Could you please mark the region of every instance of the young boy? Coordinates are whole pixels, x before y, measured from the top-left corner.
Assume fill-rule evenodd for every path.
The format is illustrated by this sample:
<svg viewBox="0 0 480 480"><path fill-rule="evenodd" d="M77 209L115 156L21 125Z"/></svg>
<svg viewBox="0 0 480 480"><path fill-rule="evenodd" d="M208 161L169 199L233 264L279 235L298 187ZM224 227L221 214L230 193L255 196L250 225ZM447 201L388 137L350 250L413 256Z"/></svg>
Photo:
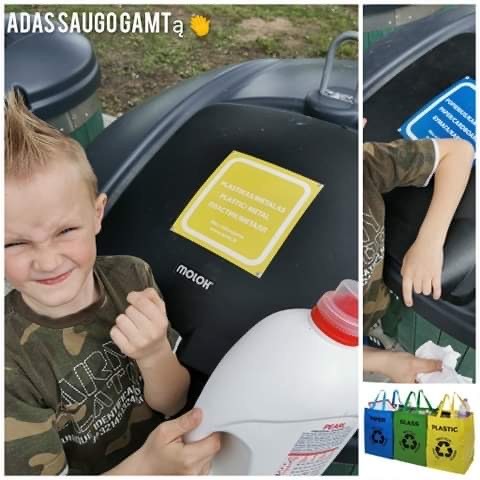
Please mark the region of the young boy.
<svg viewBox="0 0 480 480"><path fill-rule="evenodd" d="M73 140L65 136L31 114L17 95L9 93L5 107L5 277L14 289L5 298L5 446L6 474L146 474L207 473L210 461L219 448L218 434L191 445L183 444L182 435L196 427L201 422L201 411L194 410L175 420L161 424L167 415L175 415L184 405L190 379L187 371L178 361L173 351L179 336L169 325L164 306L149 265L134 257L96 257L95 237L100 231L106 200L105 194L98 195L96 178L82 148Z"/></svg>
<svg viewBox="0 0 480 480"><path fill-rule="evenodd" d="M441 276L443 261L443 248L449 226L466 186L470 173L474 150L467 141L453 140L423 140L415 141L399 140L388 144L374 143L364 144L363 205L363 241L364 333L385 313L389 304L390 294L383 281L384 233L385 207L382 194L400 186L426 186L434 174L435 180L433 198L415 241L405 255L401 269L403 298L406 306L413 306L412 289L416 294L432 295L434 299L439 299L441 294ZM441 362L416 358L409 353L388 351L364 347L364 370L383 374L395 382L414 383L418 373L441 370Z"/></svg>

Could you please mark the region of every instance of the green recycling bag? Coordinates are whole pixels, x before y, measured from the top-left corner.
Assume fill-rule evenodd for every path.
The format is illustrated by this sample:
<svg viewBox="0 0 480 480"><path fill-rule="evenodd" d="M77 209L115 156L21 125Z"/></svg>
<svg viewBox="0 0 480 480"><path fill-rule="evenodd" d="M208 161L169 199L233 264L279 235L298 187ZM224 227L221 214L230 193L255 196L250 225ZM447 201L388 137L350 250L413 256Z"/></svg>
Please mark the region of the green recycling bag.
<svg viewBox="0 0 480 480"><path fill-rule="evenodd" d="M423 466L426 466L427 418L434 410L422 390L420 390L417 395L412 390L409 394L404 405L400 407L394 414L394 453L393 458L398 460ZM410 406L410 398L416 399L416 404ZM425 401L427 407L421 407L422 396Z"/></svg>

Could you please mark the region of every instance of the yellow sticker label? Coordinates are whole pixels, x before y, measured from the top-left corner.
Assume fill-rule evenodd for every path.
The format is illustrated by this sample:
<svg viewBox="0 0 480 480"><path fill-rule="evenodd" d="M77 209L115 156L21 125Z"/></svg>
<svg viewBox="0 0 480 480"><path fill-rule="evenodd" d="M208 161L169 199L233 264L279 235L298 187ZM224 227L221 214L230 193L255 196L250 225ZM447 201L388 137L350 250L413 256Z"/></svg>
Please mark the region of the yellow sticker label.
<svg viewBox="0 0 480 480"><path fill-rule="evenodd" d="M317 182L273 164L234 150L216 169L198 191L174 223L171 230L227 260L257 277L261 277L289 234L323 186Z"/></svg>

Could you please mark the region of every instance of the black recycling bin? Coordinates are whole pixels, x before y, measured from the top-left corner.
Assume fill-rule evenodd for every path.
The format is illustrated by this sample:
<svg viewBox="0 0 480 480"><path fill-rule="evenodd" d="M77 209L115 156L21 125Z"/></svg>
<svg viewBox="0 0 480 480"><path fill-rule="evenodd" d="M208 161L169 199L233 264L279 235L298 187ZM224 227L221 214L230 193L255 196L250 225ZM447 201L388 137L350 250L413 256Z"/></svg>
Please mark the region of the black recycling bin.
<svg viewBox="0 0 480 480"><path fill-rule="evenodd" d="M329 121L320 120L307 106L306 97L318 87L325 59L266 60L247 62L208 72L165 91L124 115L103 131L86 151L99 179L100 189L109 195L105 219L98 240L98 252L105 255L126 254L139 256L149 262L166 301L169 320L184 338L176 355L190 371L192 379L187 408L193 405L210 374L227 351L248 329L273 312L289 308L312 306L325 291L333 289L343 278L357 278L357 183L357 137L355 129L343 126L342 115L334 115L334 105L329 105ZM292 173L323 187L305 210L263 272L248 271L223 256L172 230L185 208L203 192L202 188L218 171L232 151L267 163L267 167ZM330 76L331 84L340 91L354 91L357 82L355 62L340 60L333 63ZM357 444L353 438L336 459L344 474L354 472L357 461Z"/></svg>
<svg viewBox="0 0 480 480"><path fill-rule="evenodd" d="M475 6L463 6L438 12L430 16L401 27L371 47L364 58L364 115L368 120L364 133L365 141L390 141L401 138L397 130L404 121L438 94L465 76L475 77ZM436 302L430 297L415 295L413 307L416 313L436 327L466 346L460 351L465 354L465 348L475 348L475 168L474 166L466 190L452 222L445 246L444 266L442 274L442 298ZM384 273L386 283L392 291L401 297L401 279L400 270L403 256L416 237L418 229L426 213L431 198L433 187L431 183L427 188L399 188L385 195L386 211L386 253ZM419 338L426 336L418 329Z"/></svg>
<svg viewBox="0 0 480 480"><path fill-rule="evenodd" d="M201 110L176 132L160 151L152 153L152 157L117 201L106 217L99 240L99 251L109 254L133 254L149 262L165 296L171 321L184 337L179 355L185 364L205 374L210 374L228 349L253 325L271 313L288 308L313 306L323 292L333 289L343 278L357 278L357 236L357 187L356 134L342 127L298 114L263 107L229 104L216 104ZM291 232L260 278L190 240L172 231L172 227L186 206L221 163L233 151L238 151L297 173L324 185Z"/></svg>

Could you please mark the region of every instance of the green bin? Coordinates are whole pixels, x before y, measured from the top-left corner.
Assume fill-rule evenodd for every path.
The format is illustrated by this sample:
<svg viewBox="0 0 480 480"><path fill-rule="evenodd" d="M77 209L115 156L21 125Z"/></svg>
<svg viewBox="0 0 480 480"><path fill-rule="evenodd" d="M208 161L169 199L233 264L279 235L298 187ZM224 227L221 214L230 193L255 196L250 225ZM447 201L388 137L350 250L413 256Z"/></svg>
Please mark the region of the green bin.
<svg viewBox="0 0 480 480"><path fill-rule="evenodd" d="M376 42L390 33L400 26L432 14L436 11L441 9L450 8L436 5L369 5L364 6L363 37L363 48L366 51Z"/></svg>

